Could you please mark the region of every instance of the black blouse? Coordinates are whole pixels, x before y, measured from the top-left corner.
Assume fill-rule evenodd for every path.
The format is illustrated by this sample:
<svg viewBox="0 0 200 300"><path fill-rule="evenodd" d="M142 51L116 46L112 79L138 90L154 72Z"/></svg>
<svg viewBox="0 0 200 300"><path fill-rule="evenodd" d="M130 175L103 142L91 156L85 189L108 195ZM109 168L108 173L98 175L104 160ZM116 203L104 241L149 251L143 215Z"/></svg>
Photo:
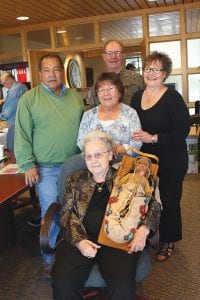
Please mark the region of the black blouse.
<svg viewBox="0 0 200 300"><path fill-rule="evenodd" d="M168 88L155 105L148 109L142 109L141 105L141 101L144 90L135 93L131 101L131 105L137 112L139 116L143 130L148 132L151 134L158 134L158 143L153 144L149 143L143 143L141 151L154 154L158 156L160 160L160 164L159 173L173 170L186 170L188 163L187 146L185 140L189 132L190 126L190 116L186 105L181 95L176 91Z"/></svg>
<svg viewBox="0 0 200 300"><path fill-rule="evenodd" d="M98 187L96 186L90 202L86 213L83 220L84 228L85 226L86 231L91 238L92 241L96 242L97 240L100 229L104 216L106 210L106 206L110 195L106 182L102 187L102 191L100 192L98 191Z"/></svg>

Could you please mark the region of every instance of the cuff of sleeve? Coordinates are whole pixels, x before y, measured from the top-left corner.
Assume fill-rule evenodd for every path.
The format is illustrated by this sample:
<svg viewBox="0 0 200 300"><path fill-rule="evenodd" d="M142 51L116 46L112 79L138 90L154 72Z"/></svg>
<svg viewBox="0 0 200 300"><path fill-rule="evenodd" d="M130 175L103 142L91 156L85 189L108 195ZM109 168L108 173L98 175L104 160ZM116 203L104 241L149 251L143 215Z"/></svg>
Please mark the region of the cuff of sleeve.
<svg viewBox="0 0 200 300"><path fill-rule="evenodd" d="M34 168L37 166L32 162L30 162L28 163L21 166L20 165L20 169L24 172L25 172L30 169Z"/></svg>

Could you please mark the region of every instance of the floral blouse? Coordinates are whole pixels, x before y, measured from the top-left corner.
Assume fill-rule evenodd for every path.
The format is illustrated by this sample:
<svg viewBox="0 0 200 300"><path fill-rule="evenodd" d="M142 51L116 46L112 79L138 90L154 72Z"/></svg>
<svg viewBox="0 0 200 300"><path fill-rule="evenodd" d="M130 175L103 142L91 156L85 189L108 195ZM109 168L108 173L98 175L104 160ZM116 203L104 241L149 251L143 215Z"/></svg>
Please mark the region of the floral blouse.
<svg viewBox="0 0 200 300"><path fill-rule="evenodd" d="M99 120L98 115L99 106L93 108L85 112L84 114L79 128L78 139L77 143L80 149L82 149L82 140L87 133L92 130L98 130L103 131L111 135L114 140L116 144L124 145L125 149L132 147L140 149L142 142L134 141L131 136L134 131L141 129L140 121L136 111L127 105L122 103L120 105L120 113L117 119L107 126L105 125Z"/></svg>

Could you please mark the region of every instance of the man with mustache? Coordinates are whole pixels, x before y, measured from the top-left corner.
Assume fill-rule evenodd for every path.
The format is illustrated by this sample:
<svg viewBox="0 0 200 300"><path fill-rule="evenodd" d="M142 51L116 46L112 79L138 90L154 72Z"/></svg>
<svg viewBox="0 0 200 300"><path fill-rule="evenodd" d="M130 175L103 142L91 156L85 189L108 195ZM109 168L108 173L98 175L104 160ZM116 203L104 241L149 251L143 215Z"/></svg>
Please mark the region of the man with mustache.
<svg viewBox="0 0 200 300"><path fill-rule="evenodd" d="M52 54L47 54L40 59L39 66L39 70L40 84L23 95L19 102L16 116L15 131L15 153L17 164L25 172L25 183L31 186L35 185L38 193L41 209L42 218L50 204L58 200L58 181L62 163L67 159L78 152L78 148L76 144L79 125L84 109L81 97L75 90L69 89L63 84L63 74L64 68L62 60L58 55ZM50 244L54 247L56 240L58 229L55 223L51 231ZM51 266L52 262L52 255L42 255L46 266Z"/></svg>

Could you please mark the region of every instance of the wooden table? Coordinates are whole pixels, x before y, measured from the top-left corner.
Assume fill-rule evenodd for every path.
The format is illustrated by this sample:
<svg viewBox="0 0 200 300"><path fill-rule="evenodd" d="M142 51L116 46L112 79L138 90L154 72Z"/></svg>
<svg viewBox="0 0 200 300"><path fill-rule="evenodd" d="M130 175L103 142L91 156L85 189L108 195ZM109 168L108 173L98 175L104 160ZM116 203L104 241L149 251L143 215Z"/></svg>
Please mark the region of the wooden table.
<svg viewBox="0 0 200 300"><path fill-rule="evenodd" d="M6 175L1 174L0 177L0 205L1 205L10 201L8 200L12 200L29 189L29 188L25 183L25 181L24 174L4 174Z"/></svg>
<svg viewBox="0 0 200 300"><path fill-rule="evenodd" d="M14 212L12 200L29 189L29 188L25 183L24 174L8 174L0 175L0 252L7 250L11 246L17 241L16 229L15 224Z"/></svg>
<svg viewBox="0 0 200 300"><path fill-rule="evenodd" d="M15 243L17 239L16 234L15 221L14 216L14 212L12 200L16 199L20 195L29 190L30 192L30 199L28 202L26 199L26 203L32 203L34 208L36 206L37 198L36 200L35 187L31 188L25 184L25 178L24 174L0 174L0 252L6 249ZM14 153L9 152L4 153L7 155L9 159L6 163L15 163Z"/></svg>

